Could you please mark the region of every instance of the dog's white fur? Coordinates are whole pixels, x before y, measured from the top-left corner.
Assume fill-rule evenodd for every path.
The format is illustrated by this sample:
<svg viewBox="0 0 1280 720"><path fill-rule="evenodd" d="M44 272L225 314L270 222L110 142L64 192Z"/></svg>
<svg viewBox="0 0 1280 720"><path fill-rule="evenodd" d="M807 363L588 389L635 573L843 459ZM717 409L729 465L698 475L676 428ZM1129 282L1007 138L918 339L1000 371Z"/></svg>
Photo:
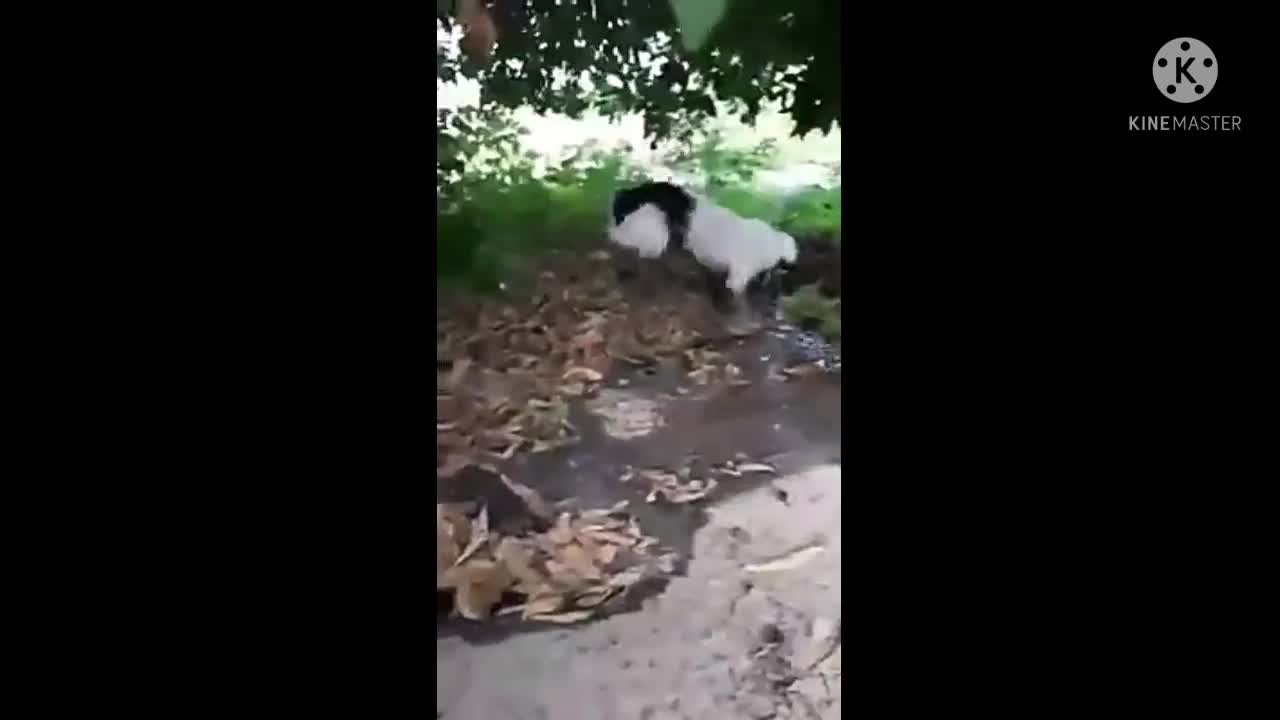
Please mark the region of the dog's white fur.
<svg viewBox="0 0 1280 720"><path fill-rule="evenodd" d="M662 210L653 204L645 204L626 217L619 226L610 214L608 233L610 241L618 245L636 250L641 257L650 259L659 257L666 249L669 237L667 222Z"/></svg>
<svg viewBox="0 0 1280 720"><path fill-rule="evenodd" d="M703 196L694 194L695 204L688 229L687 246L699 263L712 270L727 273L726 287L737 295L742 295L751 280L781 262L796 263L797 247L794 238L757 219L743 218ZM645 204L629 215L618 226L610 216L608 235L611 241L618 245L635 249L642 258L656 258L665 251L669 236L665 215L655 204Z"/></svg>
<svg viewBox="0 0 1280 720"><path fill-rule="evenodd" d="M783 261L790 263L797 262L797 247L794 238L758 219L744 218L702 196L695 195L696 208L691 218L687 244L689 250L701 264L713 270L727 273L726 288L741 296L752 279Z"/></svg>

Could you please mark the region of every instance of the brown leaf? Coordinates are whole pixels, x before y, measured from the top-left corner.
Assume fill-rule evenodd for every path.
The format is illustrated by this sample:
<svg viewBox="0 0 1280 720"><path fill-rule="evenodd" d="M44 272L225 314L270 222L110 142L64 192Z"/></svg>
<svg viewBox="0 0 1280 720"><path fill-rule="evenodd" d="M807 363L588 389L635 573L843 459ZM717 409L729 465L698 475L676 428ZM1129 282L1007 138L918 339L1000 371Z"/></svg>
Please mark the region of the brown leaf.
<svg viewBox="0 0 1280 720"><path fill-rule="evenodd" d="M537 621L550 622L560 624L570 624L582 621L590 618L594 613L590 610L580 610L557 614L545 614L531 615L528 619Z"/></svg>
<svg viewBox="0 0 1280 720"><path fill-rule="evenodd" d="M473 459L469 454L460 452L454 452L447 455L444 463L437 468L437 477L445 479L451 478L455 476L464 469L473 464Z"/></svg>
<svg viewBox="0 0 1280 720"><path fill-rule="evenodd" d="M737 466L737 470L741 473L755 472L764 473L777 473L777 470L772 466L762 463L744 463Z"/></svg>
<svg viewBox="0 0 1280 720"><path fill-rule="evenodd" d="M569 513L561 513L557 519L556 526L549 531L546 535L550 540L558 545L562 545L572 542L575 536Z"/></svg>
<svg viewBox="0 0 1280 720"><path fill-rule="evenodd" d="M445 521L438 514L437 533L437 588L446 587L445 574L457 561L459 554L458 545L453 541Z"/></svg>
<svg viewBox="0 0 1280 720"><path fill-rule="evenodd" d="M438 432L436 440L438 447L451 448L464 448L470 446L470 438L460 433L452 432Z"/></svg>
<svg viewBox="0 0 1280 720"><path fill-rule="evenodd" d="M495 559L502 563L517 581L531 587L537 587L545 581L545 575L537 570L534 564L534 552L513 538L503 537L495 551Z"/></svg>
<svg viewBox="0 0 1280 720"><path fill-rule="evenodd" d="M593 327L585 332L583 332L575 337L570 345L571 349L576 352L587 352L604 343L605 343L605 336L599 330Z"/></svg>
<svg viewBox="0 0 1280 720"><path fill-rule="evenodd" d="M463 508L459 504L437 503L437 525L449 539L450 543L455 546L455 552L459 553L469 543L471 535L471 522Z"/></svg>
<svg viewBox="0 0 1280 720"><path fill-rule="evenodd" d="M575 366L567 370L562 376L562 380L567 383L579 382L584 383L600 383L603 379L603 375L599 372L589 367Z"/></svg>
<svg viewBox="0 0 1280 720"><path fill-rule="evenodd" d="M546 565L550 581L554 586L563 590L571 590L582 587L590 578L586 578L565 563L555 560L547 560Z"/></svg>
<svg viewBox="0 0 1280 720"><path fill-rule="evenodd" d="M627 535L617 532L606 530L595 530L583 532L595 540L624 547L629 547L635 544L636 539Z"/></svg>
<svg viewBox="0 0 1280 720"><path fill-rule="evenodd" d="M608 586L603 587L595 588L581 595L575 599L575 605L581 608L593 608L605 602L616 590Z"/></svg>
<svg viewBox="0 0 1280 720"><path fill-rule="evenodd" d="M595 565L594 556L580 545L571 543L562 547L558 559L575 574L583 579L596 580L603 578L601 572Z"/></svg>
<svg viewBox="0 0 1280 720"><path fill-rule="evenodd" d="M455 361L446 382L446 387L451 391L456 390L461 387L471 366L473 361L470 357L464 356Z"/></svg>
<svg viewBox="0 0 1280 720"><path fill-rule="evenodd" d="M484 506L475 520L472 524L470 541L459 557L456 564L461 564L478 551L481 546L489 540L488 519L487 506Z"/></svg>
<svg viewBox="0 0 1280 720"><path fill-rule="evenodd" d="M602 545L596 556L601 565L607 567L616 559L619 549L617 545Z"/></svg>
<svg viewBox="0 0 1280 720"><path fill-rule="evenodd" d="M473 620L486 619L490 614L492 607L500 601L503 593L511 583L511 576L502 565L490 560L474 560L467 564L453 569L457 571L456 578L455 606L463 617Z"/></svg>
<svg viewBox="0 0 1280 720"><path fill-rule="evenodd" d="M480 433L478 438L483 448L490 449L504 448L512 444L518 444L523 442L523 438L512 432L504 430L487 430Z"/></svg>
<svg viewBox="0 0 1280 720"><path fill-rule="evenodd" d="M608 583L611 587L620 588L626 588L642 580L650 574L643 566L632 566L621 572L616 574L609 578Z"/></svg>
<svg viewBox="0 0 1280 720"><path fill-rule="evenodd" d="M743 569L749 573L760 573L782 571L793 569L807 563L818 555L822 554L825 549L822 545L815 543L810 544L789 552L775 559L762 563L745 565Z"/></svg>
<svg viewBox="0 0 1280 720"><path fill-rule="evenodd" d="M551 522L556 517L546 500L536 491L526 485L513 480L504 474L500 474L501 480L510 490L522 499L533 515L547 522Z"/></svg>
<svg viewBox="0 0 1280 720"><path fill-rule="evenodd" d="M534 599L530 599L524 606L524 611L523 616L526 620L535 615L545 615L555 613L563 607L565 603L565 598L560 595L546 595Z"/></svg>
<svg viewBox="0 0 1280 720"><path fill-rule="evenodd" d="M518 450L522 443L522 441L514 442L501 452L499 453L490 453L495 457L505 461L511 459Z"/></svg>
<svg viewBox="0 0 1280 720"><path fill-rule="evenodd" d="M809 363L791 367L785 368L781 371L789 378L801 378L821 373L823 371L817 365Z"/></svg>
<svg viewBox="0 0 1280 720"><path fill-rule="evenodd" d="M622 525L621 521L610 517L620 513L628 507L629 501L624 499L607 509L592 509L581 512L575 524L581 530L586 528L588 524L597 523L602 523L610 527Z"/></svg>

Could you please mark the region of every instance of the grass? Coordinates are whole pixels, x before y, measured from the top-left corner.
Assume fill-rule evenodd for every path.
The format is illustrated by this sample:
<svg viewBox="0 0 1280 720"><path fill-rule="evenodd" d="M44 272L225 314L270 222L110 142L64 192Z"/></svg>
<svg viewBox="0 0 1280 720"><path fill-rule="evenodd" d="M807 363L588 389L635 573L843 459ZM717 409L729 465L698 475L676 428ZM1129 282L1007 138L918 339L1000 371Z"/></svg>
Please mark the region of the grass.
<svg viewBox="0 0 1280 720"><path fill-rule="evenodd" d="M620 163L606 161L589 168L568 170L543 177L483 178L468 183L461 203L437 213L437 279L443 286L484 292L494 290L528 261L552 251L571 249L599 241L607 219L607 208L613 193L631 178Z"/></svg>
<svg viewBox="0 0 1280 720"><path fill-rule="evenodd" d="M839 339L841 332L841 298L828 298L821 295L816 284L802 287L790 296L782 299L783 312L790 321L802 327L814 329L829 339Z"/></svg>
<svg viewBox="0 0 1280 720"><path fill-rule="evenodd" d="M601 243L607 218L609 203L615 191L648 178L650 173L622 151L579 152L546 174L535 173L533 160L516 157L499 171L471 171L459 185L449 187L452 197L461 199L439 208L437 215L437 280L442 288L492 293L530 262L552 251L569 250ZM752 172L762 166L760 151L729 149L717 140L688 154L710 178L706 192L718 202L743 216L762 219L797 237L823 235L839 240L841 188L811 188L792 194L765 191L752 184Z"/></svg>

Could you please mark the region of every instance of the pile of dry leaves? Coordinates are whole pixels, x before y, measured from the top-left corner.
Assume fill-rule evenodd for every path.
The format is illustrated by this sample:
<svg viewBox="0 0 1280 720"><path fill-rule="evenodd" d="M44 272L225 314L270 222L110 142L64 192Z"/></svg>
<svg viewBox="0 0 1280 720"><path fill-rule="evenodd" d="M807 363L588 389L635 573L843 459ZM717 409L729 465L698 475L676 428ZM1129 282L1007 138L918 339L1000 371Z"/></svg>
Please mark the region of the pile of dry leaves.
<svg viewBox="0 0 1280 720"><path fill-rule="evenodd" d="M526 303L489 301L451 310L437 319L437 476L451 478L469 465L508 460L518 452L540 452L576 442L578 434L569 419L568 399L595 395L616 361L647 366L662 357L679 355L702 340L686 308L656 304L634 309L623 301L608 273L574 275L571 282L552 272L543 272ZM687 359L695 369L712 364L696 353Z"/></svg>
<svg viewBox="0 0 1280 720"><path fill-rule="evenodd" d="M763 473L776 474L777 470L769 464L741 460L731 461L710 465L705 472L696 472L689 463L673 472L662 468L636 469L628 467L620 478L621 482L628 483L638 480L647 488L646 502L654 503L660 500L672 504L683 504L700 500L708 496L721 483L715 476L739 478L748 473Z"/></svg>
<svg viewBox="0 0 1280 720"><path fill-rule="evenodd" d="M634 518L625 513L626 501L608 509L560 513L548 530L516 537L501 535L489 528L486 508L471 518L460 505L437 504L437 589L453 591L455 611L464 618L481 621L495 614L519 614L525 620L561 623L578 622L616 606L638 582L674 572L675 554L661 550L656 539L643 534Z"/></svg>

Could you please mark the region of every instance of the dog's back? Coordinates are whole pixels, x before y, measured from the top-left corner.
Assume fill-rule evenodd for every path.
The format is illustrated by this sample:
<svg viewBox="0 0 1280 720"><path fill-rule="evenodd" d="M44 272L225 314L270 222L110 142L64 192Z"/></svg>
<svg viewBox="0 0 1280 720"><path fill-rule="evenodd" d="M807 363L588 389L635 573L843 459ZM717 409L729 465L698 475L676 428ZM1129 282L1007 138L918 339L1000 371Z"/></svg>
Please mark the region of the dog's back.
<svg viewBox="0 0 1280 720"><path fill-rule="evenodd" d="M638 186L620 191L615 194L612 205L613 224L622 225L627 217L642 207L651 204L661 210L667 221L669 227L678 232L687 226L694 207L693 197L683 189L669 182L649 182Z"/></svg>

